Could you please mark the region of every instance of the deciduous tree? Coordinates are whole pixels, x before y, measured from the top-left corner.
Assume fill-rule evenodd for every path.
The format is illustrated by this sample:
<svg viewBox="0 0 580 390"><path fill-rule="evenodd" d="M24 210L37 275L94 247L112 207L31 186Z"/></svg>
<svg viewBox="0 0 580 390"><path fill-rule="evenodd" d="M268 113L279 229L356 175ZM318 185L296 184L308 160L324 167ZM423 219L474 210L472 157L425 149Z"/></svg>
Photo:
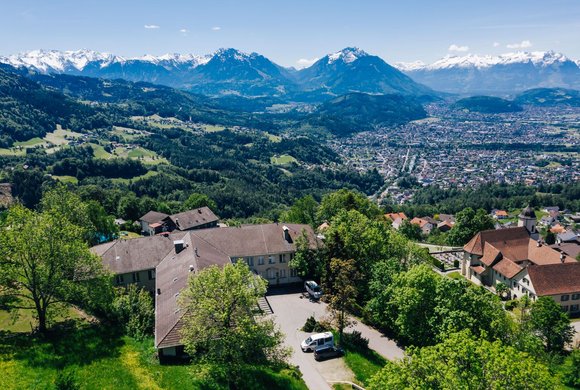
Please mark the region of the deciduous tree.
<svg viewBox="0 0 580 390"><path fill-rule="evenodd" d="M474 236L479 232L484 230L493 229L494 225L492 218L487 213L484 209L479 209L476 211L468 207L456 214L456 222L452 229L448 232L448 240L451 245L457 245L461 246L465 244Z"/></svg>
<svg viewBox="0 0 580 390"><path fill-rule="evenodd" d="M260 317L257 311L257 300L266 293L266 281L252 273L245 263L238 262L223 267L211 266L190 277L187 288L181 293L180 304L184 312L182 334L182 341L195 362L224 365L230 371L230 380L234 381L238 368L245 364L283 364L289 352L282 344L283 335L275 326L272 319Z"/></svg>
<svg viewBox="0 0 580 390"><path fill-rule="evenodd" d="M410 348L408 357L395 362L388 362L386 366L372 378L369 389L373 390L394 389L511 389L515 390L552 389L556 388L556 382L546 366L528 355L498 341L492 342L482 339L476 339L467 331L450 334L448 338L439 344L419 349Z"/></svg>
<svg viewBox="0 0 580 390"><path fill-rule="evenodd" d="M184 210L189 210L196 209L202 207L208 207L213 210L217 210L217 206L215 202L205 194L197 193L192 193L188 198L183 204Z"/></svg>
<svg viewBox="0 0 580 390"><path fill-rule="evenodd" d="M530 325L533 331L537 333L544 342L547 351L558 352L563 350L564 346L572 340L574 334L574 330L569 321L568 315L562 310L561 306L550 297L539 297L537 301L532 306L530 316Z"/></svg>
<svg viewBox="0 0 580 390"><path fill-rule="evenodd" d="M328 302L328 309L330 313L332 322L337 326L341 340L343 334L344 328L349 326L351 323L347 314L355 309L357 302L358 290L357 286L360 279L360 275L353 259L343 260L344 259L333 258L330 262L330 274L326 279L326 283L332 284L332 288L326 289L332 292L327 296Z"/></svg>
<svg viewBox="0 0 580 390"><path fill-rule="evenodd" d="M62 303L78 301L80 297L86 294L86 281L105 276L100 259L92 254L84 240L84 229L73 224L66 217L54 210L37 213L18 205L9 210L7 218L0 234L0 263L1 267L0 282L5 294L15 298L11 306L15 309L33 309L37 316L39 331L44 333L47 329L47 316Z"/></svg>

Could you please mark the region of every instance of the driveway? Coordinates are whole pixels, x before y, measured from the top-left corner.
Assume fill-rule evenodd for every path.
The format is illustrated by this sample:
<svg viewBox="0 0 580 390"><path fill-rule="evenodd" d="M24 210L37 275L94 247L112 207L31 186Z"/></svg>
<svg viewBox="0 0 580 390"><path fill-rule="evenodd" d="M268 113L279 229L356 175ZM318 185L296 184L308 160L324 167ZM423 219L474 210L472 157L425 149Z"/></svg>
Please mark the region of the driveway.
<svg viewBox="0 0 580 390"><path fill-rule="evenodd" d="M327 381L338 381L343 380L352 381L353 375L350 369L344 364L343 359L333 359L322 362L315 362L312 353L303 353L300 348L300 343L311 334L300 331L308 317L313 316L318 320L326 315L326 304L321 302L313 302L303 297L302 293L276 293L278 295L268 295L267 298L273 310L272 316L286 336L286 344L294 349L289 361L300 368L305 382L309 388L315 390L331 388ZM383 336L377 331L357 321L356 325L348 330L354 329L361 332L364 337L369 339L369 346L387 359L393 359L403 357L403 351L391 340Z"/></svg>

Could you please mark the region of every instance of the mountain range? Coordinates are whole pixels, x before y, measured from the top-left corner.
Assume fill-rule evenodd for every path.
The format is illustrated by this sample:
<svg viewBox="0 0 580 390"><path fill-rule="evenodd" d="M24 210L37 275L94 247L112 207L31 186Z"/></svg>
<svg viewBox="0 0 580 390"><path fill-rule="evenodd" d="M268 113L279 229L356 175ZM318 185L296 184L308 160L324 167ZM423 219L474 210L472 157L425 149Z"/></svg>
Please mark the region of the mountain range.
<svg viewBox="0 0 580 390"><path fill-rule="evenodd" d="M120 78L131 81L156 83L211 96L232 96L321 102L346 93L361 92L375 94L387 94L396 93L415 96L434 95L436 90L449 93L511 95L533 88L556 88L580 89L580 63L554 51L519 52L493 56L482 56L470 54L463 56L447 56L431 64L426 64L420 61L390 65L380 58L357 48L349 47L337 52L326 55L309 67L299 70L280 66L258 53L245 53L235 49L220 49L209 55L178 54L152 55L130 58L87 50L70 51L36 50L8 56L0 57L0 62L42 73L56 73L112 79Z"/></svg>
<svg viewBox="0 0 580 390"><path fill-rule="evenodd" d="M112 79L118 78L137 82L141 81L164 85L210 96L235 95L249 97L288 97L306 100L322 101L342 94L354 92L379 93L398 93L417 96L434 94L431 89L419 84L380 58L369 54L357 48L346 48L322 58L310 67L300 70L279 66L258 53L245 53L235 49L221 49L210 55L202 56L173 54L156 57L148 55L136 58L129 58L86 50L72 51L46 51L38 50L0 58L0 62L46 74L56 73Z"/></svg>
<svg viewBox="0 0 580 390"><path fill-rule="evenodd" d="M498 56L481 56L470 54L463 56L448 56L431 64L426 64L419 61L410 63L397 63L396 67L416 81L439 91L464 94L480 94L513 95L528 89L537 88L552 88L559 87L575 89L580 89L580 61L573 60L560 53L552 51L544 52L523 52L511 53Z"/></svg>

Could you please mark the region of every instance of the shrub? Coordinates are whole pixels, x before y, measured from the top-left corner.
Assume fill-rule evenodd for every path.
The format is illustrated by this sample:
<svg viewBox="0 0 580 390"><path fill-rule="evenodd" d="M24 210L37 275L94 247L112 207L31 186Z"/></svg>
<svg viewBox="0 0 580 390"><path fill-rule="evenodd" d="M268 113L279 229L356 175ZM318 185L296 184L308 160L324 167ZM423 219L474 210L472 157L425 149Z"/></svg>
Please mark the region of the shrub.
<svg viewBox="0 0 580 390"><path fill-rule="evenodd" d="M434 266L438 268L442 271L446 270L445 269L445 265L439 260L434 257L431 257L431 261Z"/></svg>
<svg viewBox="0 0 580 390"><path fill-rule="evenodd" d="M317 324L317 322L313 316L309 316L311 317L308 317L304 325L301 330L305 332L313 332L315 327Z"/></svg>
<svg viewBox="0 0 580 390"><path fill-rule="evenodd" d="M342 337L341 343L346 346L359 350L364 350L368 349L369 340L362 336L361 332L357 331L355 331L348 333L344 333Z"/></svg>
<svg viewBox="0 0 580 390"><path fill-rule="evenodd" d="M312 316L310 316L306 321L304 325L301 330L305 332L311 333L312 332L323 332L328 330L329 328L326 323L316 321L316 319Z"/></svg>
<svg viewBox="0 0 580 390"><path fill-rule="evenodd" d="M518 306L518 301L516 300L510 300L505 302L505 309L509 311L511 311Z"/></svg>
<svg viewBox="0 0 580 390"><path fill-rule="evenodd" d="M126 334L137 339L142 339L152 334L154 325L154 316L155 316L153 299L148 292L134 285L130 285L126 288L120 288L116 290L116 296L113 302L113 310L119 323L124 326Z"/></svg>

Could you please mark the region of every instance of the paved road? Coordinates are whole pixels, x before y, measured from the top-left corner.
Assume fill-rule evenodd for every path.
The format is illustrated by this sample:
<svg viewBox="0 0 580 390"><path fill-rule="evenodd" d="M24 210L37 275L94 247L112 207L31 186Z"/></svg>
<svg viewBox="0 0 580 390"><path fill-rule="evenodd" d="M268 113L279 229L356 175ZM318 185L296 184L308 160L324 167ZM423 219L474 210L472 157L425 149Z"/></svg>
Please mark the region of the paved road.
<svg viewBox="0 0 580 390"><path fill-rule="evenodd" d="M321 302L314 302L302 297L302 293L288 293L290 294L271 295L267 297L274 312L273 316L286 336L286 344L293 348L293 353L290 359L291 363L298 366L308 387L313 390L322 390L331 389L326 380L352 380L352 373L342 364L342 359L334 359L321 363L314 361L312 353L303 353L300 349L300 342L308 337L308 333L300 331L307 318L312 315L318 320L326 315L326 304ZM404 352L391 340L383 336L377 331L357 321L354 329L360 331L364 337L369 338L369 346L387 359L401 358ZM333 377L329 378L330 373Z"/></svg>

